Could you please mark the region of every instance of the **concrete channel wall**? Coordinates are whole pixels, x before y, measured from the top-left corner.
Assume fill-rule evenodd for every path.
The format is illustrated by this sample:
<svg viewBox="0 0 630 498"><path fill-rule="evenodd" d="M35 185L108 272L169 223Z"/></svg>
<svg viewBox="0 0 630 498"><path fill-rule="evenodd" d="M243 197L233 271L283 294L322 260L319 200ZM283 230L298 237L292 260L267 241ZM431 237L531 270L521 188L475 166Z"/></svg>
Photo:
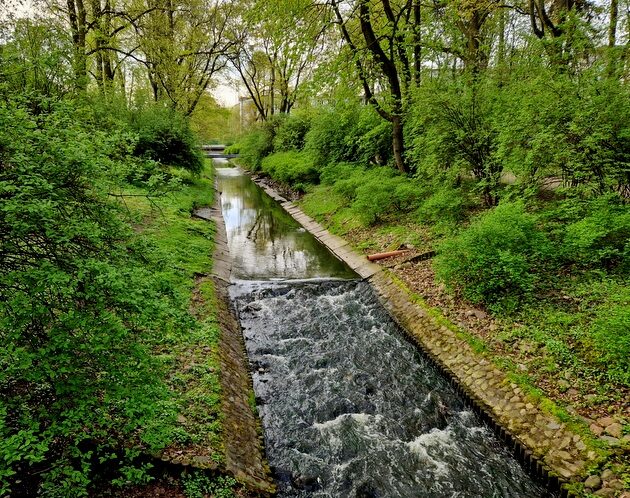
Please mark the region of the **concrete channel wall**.
<svg viewBox="0 0 630 498"><path fill-rule="evenodd" d="M250 405L250 394L253 394L253 386L241 328L229 297L228 288L230 284L231 263L225 226L221 211L219 194L215 191L215 207L196 210L195 216L214 223L216 227L213 270L211 278L214 284L218 318L221 334L219 341L222 402L225 454L225 464L220 470L232 475L247 486L249 491L260 496L271 496L275 494L276 488L265 457L261 423ZM200 466L193 461L191 466Z"/></svg>
<svg viewBox="0 0 630 498"><path fill-rule="evenodd" d="M441 324L416 302L411 295L388 270L367 260L364 256L354 251L347 241L330 233L317 222L305 214L293 203L288 201L265 183L254 178L257 184L282 206L289 214L331 251L371 284L378 294L383 305L420 348L449 377L451 382L473 408L513 450L515 455L534 476L542 480L549 489L560 492L563 497L571 496L564 484L582 480L585 467L598 457L596 453L588 450L580 435L574 433L554 416L541 410L525 393L490 362L474 351L469 344L452 330Z"/></svg>

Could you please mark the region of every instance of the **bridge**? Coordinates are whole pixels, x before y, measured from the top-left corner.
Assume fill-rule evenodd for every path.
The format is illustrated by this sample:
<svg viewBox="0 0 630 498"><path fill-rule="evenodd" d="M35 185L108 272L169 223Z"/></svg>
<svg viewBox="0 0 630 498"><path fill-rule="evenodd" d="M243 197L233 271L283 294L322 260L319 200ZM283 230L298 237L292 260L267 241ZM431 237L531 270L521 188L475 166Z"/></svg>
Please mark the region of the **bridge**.
<svg viewBox="0 0 630 498"><path fill-rule="evenodd" d="M201 149L205 156L205 157L214 159L225 158L227 159L239 157L239 154L225 154L225 150L226 146L221 144L213 144L209 145L201 145Z"/></svg>

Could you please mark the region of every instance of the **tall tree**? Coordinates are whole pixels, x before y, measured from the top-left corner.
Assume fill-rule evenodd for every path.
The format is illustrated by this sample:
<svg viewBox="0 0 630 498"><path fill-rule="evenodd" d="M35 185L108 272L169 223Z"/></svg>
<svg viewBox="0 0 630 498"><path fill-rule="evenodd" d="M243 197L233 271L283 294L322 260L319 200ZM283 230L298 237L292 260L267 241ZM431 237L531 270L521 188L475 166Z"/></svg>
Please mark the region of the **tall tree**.
<svg viewBox="0 0 630 498"><path fill-rule="evenodd" d="M376 2L368 0L359 0L343 3L337 0L331 0L330 4L342 36L353 55L357 75L361 82L366 99L376 110L381 117L392 123L392 149L396 166L401 172L408 173L409 169L404 156L404 133L403 126L405 105L412 82L420 82L419 73L414 78L413 71L420 70L420 62L411 61L413 56L420 58L419 26L413 24L421 19L420 13L412 2L396 5L387 0ZM377 93L374 89L378 86L381 91ZM406 41L413 40L412 44Z"/></svg>
<svg viewBox="0 0 630 498"><path fill-rule="evenodd" d="M290 112L299 96L303 83L309 79L320 55L325 48L324 31L325 23L322 17L326 12L309 0L255 0L244 5L244 9L233 30L233 36L237 43L230 59L258 113L259 119L264 120L277 112L282 113Z"/></svg>
<svg viewBox="0 0 630 498"><path fill-rule="evenodd" d="M228 36L227 26L233 10L233 3L216 0L148 0L139 7L148 13L140 19L136 27L139 50L144 54L149 79L155 100L168 102L170 106L187 115L191 114L203 94L208 88L214 75L225 67L227 60L226 55L233 43Z"/></svg>

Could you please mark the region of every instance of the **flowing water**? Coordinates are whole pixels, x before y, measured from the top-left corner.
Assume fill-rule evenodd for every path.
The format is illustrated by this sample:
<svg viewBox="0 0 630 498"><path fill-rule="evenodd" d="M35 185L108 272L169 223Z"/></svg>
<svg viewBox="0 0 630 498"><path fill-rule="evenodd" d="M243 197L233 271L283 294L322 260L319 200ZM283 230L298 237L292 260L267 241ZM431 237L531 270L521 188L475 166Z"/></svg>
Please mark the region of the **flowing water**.
<svg viewBox="0 0 630 498"><path fill-rule="evenodd" d="M263 423L268 458L282 497L509 497L522 498L551 496L526 474L507 449L466 405L439 371L410 342L379 303L371 288L304 230L245 175L236 168L218 168L217 175L230 248L234 261L232 295L241 321L252 370L258 409Z"/></svg>

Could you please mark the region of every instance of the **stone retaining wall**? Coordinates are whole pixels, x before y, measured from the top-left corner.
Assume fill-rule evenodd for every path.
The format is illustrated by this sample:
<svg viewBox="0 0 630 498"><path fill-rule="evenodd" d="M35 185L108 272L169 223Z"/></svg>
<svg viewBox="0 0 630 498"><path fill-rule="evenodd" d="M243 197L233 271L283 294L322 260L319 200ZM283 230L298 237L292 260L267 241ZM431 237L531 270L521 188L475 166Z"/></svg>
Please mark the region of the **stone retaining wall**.
<svg viewBox="0 0 630 498"><path fill-rule="evenodd" d="M396 277L381 266L372 263L352 249L347 241L330 233L318 223L263 182L257 182L271 197L280 202L284 209L306 229L363 278L369 281L380 297L383 304L392 316L413 339L424 352L450 377L451 381L477 412L513 450L518 459L537 477L544 480L549 488L559 490L562 496L570 496L564 484L583 480L586 466L597 458L597 454L589 450L579 434L573 433L567 426L552 415L543 411L518 386L510 381L505 374L484 357L472 350L471 346L451 329L441 324L419 304L415 302L412 295Z"/></svg>
<svg viewBox="0 0 630 498"><path fill-rule="evenodd" d="M250 393L254 392L241 329L229 297L228 288L230 284L231 261L224 221L221 213L219 196L216 195L215 207L200 209L195 212L195 216L215 223L216 229L212 279L214 284L218 317L221 334L219 341L220 377L222 396L221 409L224 416L223 425L225 452L225 465L221 470L230 474L245 484L251 492L264 496L270 496L275 494L276 489L264 455L264 445L261 425L249 402ZM193 459L190 465L204 468Z"/></svg>

